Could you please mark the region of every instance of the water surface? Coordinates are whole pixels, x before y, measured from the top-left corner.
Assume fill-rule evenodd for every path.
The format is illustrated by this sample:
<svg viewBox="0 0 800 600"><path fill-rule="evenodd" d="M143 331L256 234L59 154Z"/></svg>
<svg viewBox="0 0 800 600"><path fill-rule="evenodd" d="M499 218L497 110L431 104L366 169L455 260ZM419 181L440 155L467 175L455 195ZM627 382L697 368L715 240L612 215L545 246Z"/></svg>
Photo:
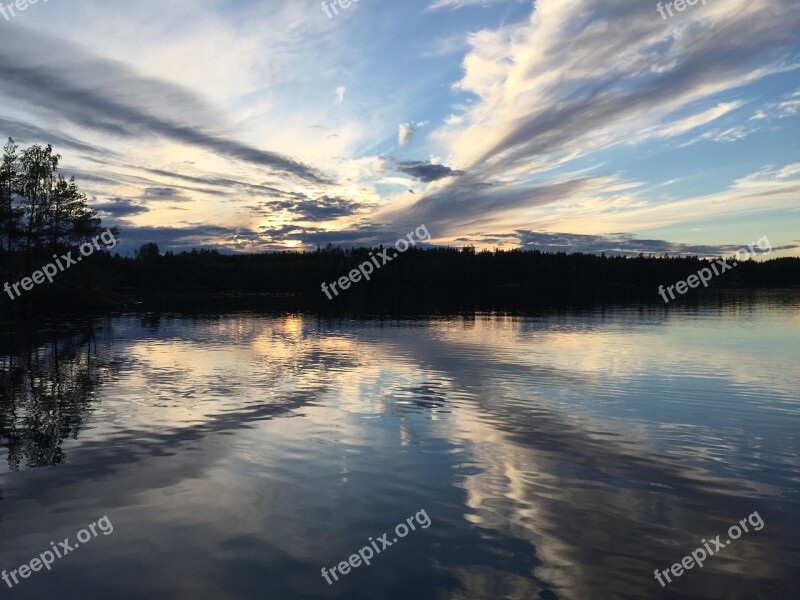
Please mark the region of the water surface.
<svg viewBox="0 0 800 600"><path fill-rule="evenodd" d="M494 315L400 320L368 320L246 313L222 315L136 314L6 333L0 353L0 468L0 569L14 570L106 514L114 527L10 589L0 581L4 596L20 598L220 599L381 598L790 598L799 598L800 530L800 370L800 301L767 299L689 308L611 308L523 317ZM765 524L662 588L653 576L675 562L757 510ZM321 574L383 534L424 509L431 526L419 528L329 586Z"/></svg>

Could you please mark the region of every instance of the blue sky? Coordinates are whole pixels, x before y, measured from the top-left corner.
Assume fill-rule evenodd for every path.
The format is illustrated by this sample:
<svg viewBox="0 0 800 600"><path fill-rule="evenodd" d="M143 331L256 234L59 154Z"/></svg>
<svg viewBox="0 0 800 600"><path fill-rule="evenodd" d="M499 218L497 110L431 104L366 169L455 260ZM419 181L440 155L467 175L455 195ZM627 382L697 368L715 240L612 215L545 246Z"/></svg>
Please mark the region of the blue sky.
<svg viewBox="0 0 800 600"><path fill-rule="evenodd" d="M794 0L707 0L663 20L655 3L614 0L415 0L403 2L360 0L330 19L318 0L100 2L95 0L49 0L0 21L0 136L13 136L20 144L52 143L108 224L121 227L124 252L152 239L166 251L202 246L240 252L393 241L424 222L437 244L546 250L715 254L728 252L767 235L778 256L800 256L800 37L800 5Z"/></svg>

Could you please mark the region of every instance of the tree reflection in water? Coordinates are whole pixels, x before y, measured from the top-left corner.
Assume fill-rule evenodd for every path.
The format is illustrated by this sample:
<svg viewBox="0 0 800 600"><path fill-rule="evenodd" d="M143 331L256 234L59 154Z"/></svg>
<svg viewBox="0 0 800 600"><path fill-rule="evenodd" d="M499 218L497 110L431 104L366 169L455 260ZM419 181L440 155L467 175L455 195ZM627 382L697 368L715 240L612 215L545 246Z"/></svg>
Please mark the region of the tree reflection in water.
<svg viewBox="0 0 800 600"><path fill-rule="evenodd" d="M77 439L83 424L97 400L96 393L101 384L115 376L116 368L112 359L111 345L112 335L110 320L84 323L74 327L35 331L30 329L7 331L0 338L0 442L6 454L10 470L28 469L65 463L67 457L62 445L67 438Z"/></svg>

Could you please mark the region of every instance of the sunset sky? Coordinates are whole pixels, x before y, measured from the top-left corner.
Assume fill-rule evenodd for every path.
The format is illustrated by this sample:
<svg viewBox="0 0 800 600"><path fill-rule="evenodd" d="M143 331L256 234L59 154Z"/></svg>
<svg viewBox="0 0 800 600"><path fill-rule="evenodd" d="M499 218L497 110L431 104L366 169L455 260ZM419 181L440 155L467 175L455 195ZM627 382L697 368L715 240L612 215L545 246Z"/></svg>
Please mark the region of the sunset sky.
<svg viewBox="0 0 800 600"><path fill-rule="evenodd" d="M391 242L424 223L437 244L616 253L724 254L767 235L778 256L800 256L800 4L795 0L707 0L664 20L651 0L360 0L330 19L319 0L156 1L43 0L8 19L0 15L0 134L24 145L50 142L63 157L63 172L74 175L107 225L120 226L123 254L153 240L165 251L201 247L240 252Z"/></svg>

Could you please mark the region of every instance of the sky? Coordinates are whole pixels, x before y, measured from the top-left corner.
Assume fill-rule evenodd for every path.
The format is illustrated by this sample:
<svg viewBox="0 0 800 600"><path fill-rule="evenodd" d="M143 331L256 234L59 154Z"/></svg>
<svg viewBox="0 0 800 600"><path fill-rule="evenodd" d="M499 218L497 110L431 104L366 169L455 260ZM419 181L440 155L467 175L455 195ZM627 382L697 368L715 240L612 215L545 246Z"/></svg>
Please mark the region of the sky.
<svg viewBox="0 0 800 600"><path fill-rule="evenodd" d="M118 226L123 254L154 240L163 251L205 247L227 252L312 249L329 243L346 246L391 243L424 224L437 245L617 254L723 255L767 236L775 256L800 256L800 4L795 0L700 0L680 11L649 0L359 0L345 8L331 0L137 0L42 0L20 11L0 2L0 124L0 138L13 137L21 146L50 143L62 157L62 172L73 175L106 226Z"/></svg>

